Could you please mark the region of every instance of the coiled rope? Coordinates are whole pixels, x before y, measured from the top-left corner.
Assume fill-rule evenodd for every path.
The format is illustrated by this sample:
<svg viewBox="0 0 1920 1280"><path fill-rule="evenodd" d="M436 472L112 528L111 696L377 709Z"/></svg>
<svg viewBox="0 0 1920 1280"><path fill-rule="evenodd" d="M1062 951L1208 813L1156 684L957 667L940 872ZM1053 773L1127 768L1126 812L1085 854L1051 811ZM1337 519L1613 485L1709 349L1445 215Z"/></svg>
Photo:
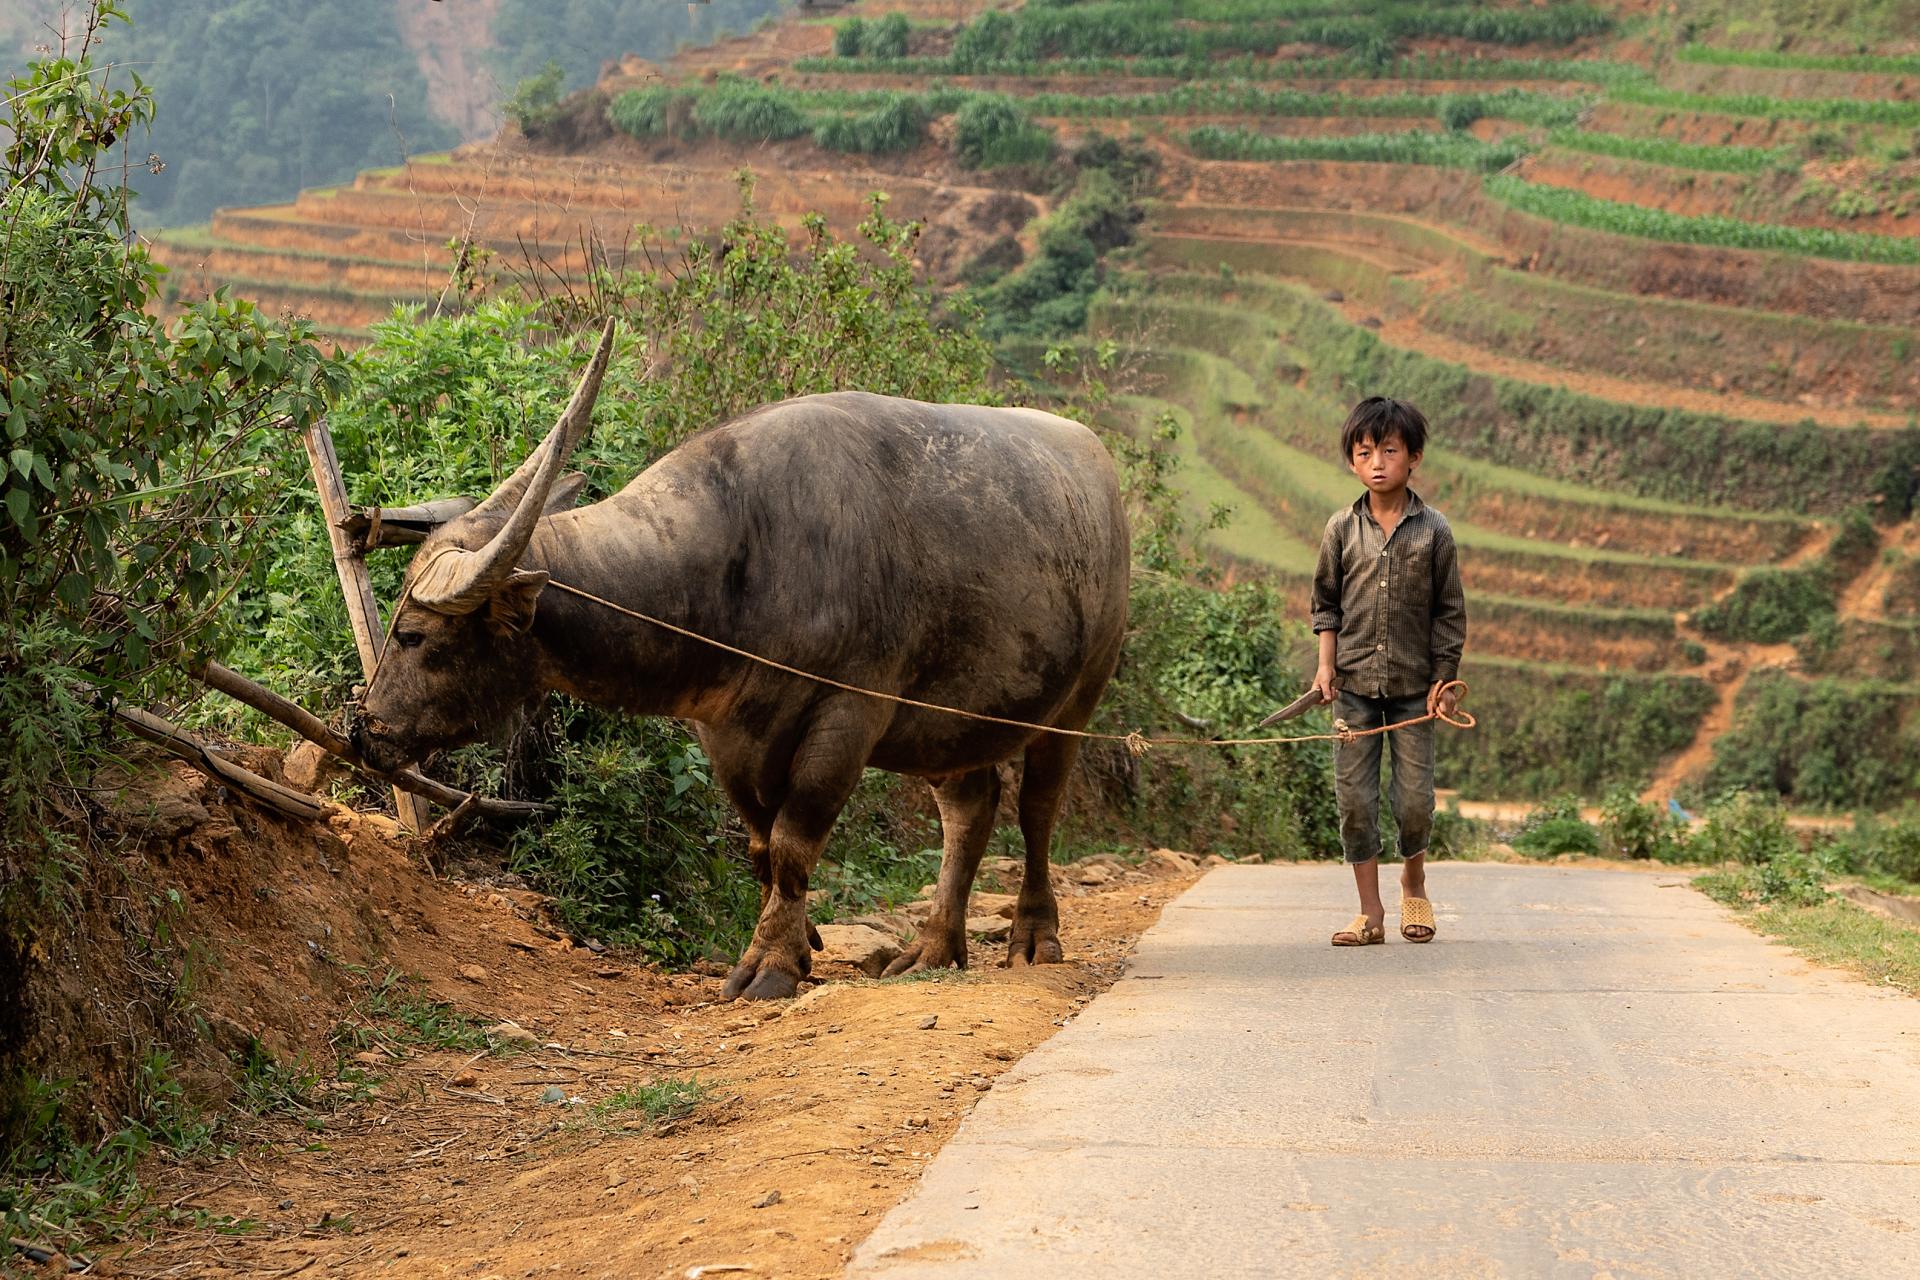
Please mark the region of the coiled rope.
<svg viewBox="0 0 1920 1280"><path fill-rule="evenodd" d="M840 690L914 708L1033 731L1092 740L1121 742L1135 758L1156 747L1223 746L1259 746L1324 741L1344 743L1437 720L1464 731L1478 727L1473 715L1457 708L1451 712L1433 711L1414 719L1367 729L1353 729L1344 720L1336 719L1332 733L1231 739L1184 737L1148 737L1137 730L1116 734L1064 728L981 713L873 690L799 669L627 607L561 581L549 579L549 586L673 633L781 672ZM1464 681L1454 680L1442 685L1441 696L1458 691L1456 697L1464 697L1470 687Z"/></svg>

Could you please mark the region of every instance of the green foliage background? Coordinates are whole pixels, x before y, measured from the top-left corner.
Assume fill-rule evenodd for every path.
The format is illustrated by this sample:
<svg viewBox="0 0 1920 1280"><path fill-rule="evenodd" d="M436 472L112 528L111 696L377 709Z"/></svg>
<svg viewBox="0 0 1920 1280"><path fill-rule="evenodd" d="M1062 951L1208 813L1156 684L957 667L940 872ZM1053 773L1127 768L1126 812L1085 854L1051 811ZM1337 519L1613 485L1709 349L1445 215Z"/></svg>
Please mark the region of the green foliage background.
<svg viewBox="0 0 1920 1280"><path fill-rule="evenodd" d="M262 0L128 0L133 25L111 32L104 55L143 77L163 107L151 130L127 136L128 179L140 196L134 219L143 229L204 221L216 207L288 201L298 190L346 181L362 169L398 164L406 154L440 150L462 140L429 103L427 81L400 28L405 7L385 0L332 0L304 5ZM681 44L707 42L723 31L742 31L785 6L785 0L719 0L695 7L676 0L503 0L494 19L492 47L474 58L496 81L494 100L505 102L520 82L555 60L569 89L592 83L604 61L631 52L650 59L666 58ZM55 0L27 0L0 33L14 45L0 59L7 69L22 67L62 12ZM144 162L151 151L166 165L151 173Z"/></svg>

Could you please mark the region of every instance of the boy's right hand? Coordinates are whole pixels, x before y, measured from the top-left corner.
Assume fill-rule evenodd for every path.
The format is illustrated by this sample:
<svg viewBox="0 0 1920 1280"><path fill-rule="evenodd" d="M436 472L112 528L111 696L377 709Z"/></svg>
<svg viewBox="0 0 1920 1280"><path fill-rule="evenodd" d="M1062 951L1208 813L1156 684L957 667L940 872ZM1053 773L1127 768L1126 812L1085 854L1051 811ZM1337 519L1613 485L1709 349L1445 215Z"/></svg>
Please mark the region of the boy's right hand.
<svg viewBox="0 0 1920 1280"><path fill-rule="evenodd" d="M1319 666L1316 671L1312 684L1313 689L1320 695L1323 701L1330 704L1335 701L1338 692L1336 671L1332 666Z"/></svg>

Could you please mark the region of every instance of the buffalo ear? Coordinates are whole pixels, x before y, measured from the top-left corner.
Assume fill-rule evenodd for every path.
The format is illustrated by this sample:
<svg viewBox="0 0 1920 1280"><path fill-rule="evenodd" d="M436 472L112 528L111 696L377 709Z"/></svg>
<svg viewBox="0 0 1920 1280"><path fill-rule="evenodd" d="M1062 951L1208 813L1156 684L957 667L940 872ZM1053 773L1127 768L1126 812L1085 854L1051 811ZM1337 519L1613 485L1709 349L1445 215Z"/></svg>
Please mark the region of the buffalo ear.
<svg viewBox="0 0 1920 1280"><path fill-rule="evenodd" d="M544 571L515 570L507 580L491 594L488 600L488 624L497 634L520 635L529 629L533 621L538 599L549 579L549 574Z"/></svg>
<svg viewBox="0 0 1920 1280"><path fill-rule="evenodd" d="M571 509L575 504L588 479L584 472L570 471L562 474L557 480L543 508L543 514L552 514Z"/></svg>

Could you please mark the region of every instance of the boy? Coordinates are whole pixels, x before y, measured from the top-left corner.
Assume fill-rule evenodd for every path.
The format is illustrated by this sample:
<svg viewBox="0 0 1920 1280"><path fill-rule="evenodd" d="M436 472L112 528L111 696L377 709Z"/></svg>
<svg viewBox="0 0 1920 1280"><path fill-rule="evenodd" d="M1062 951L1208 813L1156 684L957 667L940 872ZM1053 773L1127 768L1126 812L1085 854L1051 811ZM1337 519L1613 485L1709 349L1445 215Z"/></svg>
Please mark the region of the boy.
<svg viewBox="0 0 1920 1280"><path fill-rule="evenodd" d="M1314 687L1351 729L1364 730L1453 709L1458 695L1444 687L1456 679L1466 632L1466 613L1451 526L1408 487L1423 454L1428 424L1416 407L1389 398L1371 396L1355 406L1343 426L1341 448L1346 462L1367 489L1360 499L1328 520L1313 585L1313 625L1320 649ZM1384 911L1379 888L1379 777L1383 737L1391 741L1393 762L1391 796L1403 856L1401 934L1408 942L1429 942L1436 930L1425 887L1425 858L1433 814L1433 721L1336 745L1336 793L1345 861L1353 867L1361 914L1331 938L1336 947L1384 943Z"/></svg>

